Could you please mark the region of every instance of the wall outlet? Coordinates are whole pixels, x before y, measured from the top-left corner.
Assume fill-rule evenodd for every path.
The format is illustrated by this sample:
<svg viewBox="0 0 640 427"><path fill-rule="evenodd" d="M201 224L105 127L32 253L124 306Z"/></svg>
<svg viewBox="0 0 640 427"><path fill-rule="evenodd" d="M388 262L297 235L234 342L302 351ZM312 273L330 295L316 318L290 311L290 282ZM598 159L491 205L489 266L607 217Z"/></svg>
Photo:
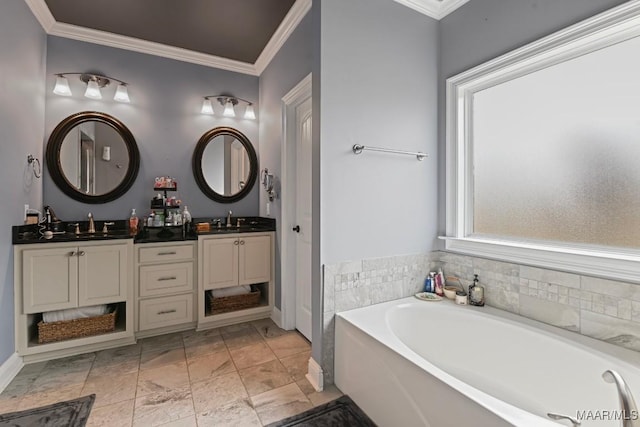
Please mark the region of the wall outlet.
<svg viewBox="0 0 640 427"><path fill-rule="evenodd" d="M23 221L26 222L27 217L27 213L29 209L29 204L25 204L24 207Z"/></svg>

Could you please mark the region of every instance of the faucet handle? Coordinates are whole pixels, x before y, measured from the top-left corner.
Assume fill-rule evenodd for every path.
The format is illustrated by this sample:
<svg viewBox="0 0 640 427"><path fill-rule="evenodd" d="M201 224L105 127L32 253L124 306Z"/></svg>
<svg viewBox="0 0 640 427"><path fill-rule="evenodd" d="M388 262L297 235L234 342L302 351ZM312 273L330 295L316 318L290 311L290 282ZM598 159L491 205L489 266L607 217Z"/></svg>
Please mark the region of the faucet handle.
<svg viewBox="0 0 640 427"><path fill-rule="evenodd" d="M241 222L245 222L245 219L243 218L237 218L236 223L236 227L239 228L241 227Z"/></svg>
<svg viewBox="0 0 640 427"><path fill-rule="evenodd" d="M108 232L108 226L112 226L116 224L113 222L104 222L103 225L102 232L103 234L107 234Z"/></svg>
<svg viewBox="0 0 640 427"><path fill-rule="evenodd" d="M73 232L77 235L81 234L80 233L80 230L79 223L76 222L68 225L75 226L75 231Z"/></svg>

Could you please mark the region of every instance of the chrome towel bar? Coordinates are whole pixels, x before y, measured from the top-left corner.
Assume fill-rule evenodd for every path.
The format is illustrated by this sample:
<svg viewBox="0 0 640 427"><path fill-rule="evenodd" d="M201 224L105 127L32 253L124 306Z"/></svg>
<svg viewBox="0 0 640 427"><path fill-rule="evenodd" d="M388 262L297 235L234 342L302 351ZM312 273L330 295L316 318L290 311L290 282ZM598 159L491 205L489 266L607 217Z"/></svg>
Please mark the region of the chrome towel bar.
<svg viewBox="0 0 640 427"><path fill-rule="evenodd" d="M417 160L421 161L428 156L426 153L418 152L413 152L401 150L383 148L367 146L356 144L352 148L354 154L361 154L365 150L375 151L389 153L409 155L416 156Z"/></svg>

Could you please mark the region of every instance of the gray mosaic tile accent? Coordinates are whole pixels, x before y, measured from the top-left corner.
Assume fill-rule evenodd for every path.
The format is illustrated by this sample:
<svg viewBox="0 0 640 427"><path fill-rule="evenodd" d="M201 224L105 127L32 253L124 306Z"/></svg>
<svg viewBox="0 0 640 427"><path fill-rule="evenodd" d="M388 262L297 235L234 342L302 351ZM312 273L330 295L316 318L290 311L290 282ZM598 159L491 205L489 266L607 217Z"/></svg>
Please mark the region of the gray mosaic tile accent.
<svg viewBox="0 0 640 427"><path fill-rule="evenodd" d="M334 372L334 317L336 313L410 296L422 290L425 277L435 264L431 259L429 254L416 254L347 262L324 266L324 291L323 310L324 322L323 345L323 358L324 384L332 384Z"/></svg>
<svg viewBox="0 0 640 427"><path fill-rule="evenodd" d="M334 315L339 312L406 297L421 291L428 272L442 268L446 276L456 276L466 288L472 282L474 274L478 274L481 283L485 288L486 305L498 308L633 350L640 351L640 284L623 282L445 252L437 251L427 254L416 254L347 262L324 266L324 310L325 330L323 338L323 368L325 372L325 384L333 383Z"/></svg>

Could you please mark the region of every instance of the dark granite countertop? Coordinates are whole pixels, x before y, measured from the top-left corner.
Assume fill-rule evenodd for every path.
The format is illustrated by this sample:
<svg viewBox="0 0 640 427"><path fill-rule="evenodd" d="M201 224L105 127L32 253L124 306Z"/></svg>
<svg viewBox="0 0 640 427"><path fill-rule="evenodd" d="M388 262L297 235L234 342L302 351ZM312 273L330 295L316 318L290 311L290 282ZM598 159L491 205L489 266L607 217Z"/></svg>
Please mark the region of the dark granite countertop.
<svg viewBox="0 0 640 427"><path fill-rule="evenodd" d="M244 219L239 228L236 226L237 222L237 217L232 217L231 227L227 227L225 223L226 218L194 218L193 223L195 228L196 224L206 222L210 224L210 228L209 231L201 231L195 233L198 235L212 235L225 234L276 231L276 222L274 218L258 217L239 217ZM221 219L220 227L217 226L217 219Z"/></svg>
<svg viewBox="0 0 640 427"><path fill-rule="evenodd" d="M53 233L52 237L46 238L40 231L40 225L21 225L12 227L12 244L19 244L49 243L76 242L106 240L131 239L134 237L129 234L127 227L127 221L123 220L107 221L115 224L108 226L108 233L102 233L102 229L104 221L95 221L96 233L88 233L88 221L77 221L81 230L80 234L75 234L75 226L76 222L65 222L62 227L62 231Z"/></svg>
<svg viewBox="0 0 640 427"><path fill-rule="evenodd" d="M144 226L136 237L134 243L150 243L197 240L199 235L213 235L243 233L276 231L276 219L261 217L239 217L245 219L240 227L236 227L237 217L232 217L232 227L227 227L224 223L225 218L222 218L223 223L217 228L216 218L193 218L192 226L186 229L181 227L148 228ZM75 234L75 222L65 222L62 229L67 231L54 233L51 238L45 238L39 231L40 225L21 225L12 227L12 244L19 244L75 242L106 240L131 239L128 230L126 220L115 220L113 225L108 227L108 233L101 233L104 221L95 221L96 233L91 234L87 233L88 221L79 221L81 233ZM206 222L210 224L209 231L195 232L196 223Z"/></svg>

